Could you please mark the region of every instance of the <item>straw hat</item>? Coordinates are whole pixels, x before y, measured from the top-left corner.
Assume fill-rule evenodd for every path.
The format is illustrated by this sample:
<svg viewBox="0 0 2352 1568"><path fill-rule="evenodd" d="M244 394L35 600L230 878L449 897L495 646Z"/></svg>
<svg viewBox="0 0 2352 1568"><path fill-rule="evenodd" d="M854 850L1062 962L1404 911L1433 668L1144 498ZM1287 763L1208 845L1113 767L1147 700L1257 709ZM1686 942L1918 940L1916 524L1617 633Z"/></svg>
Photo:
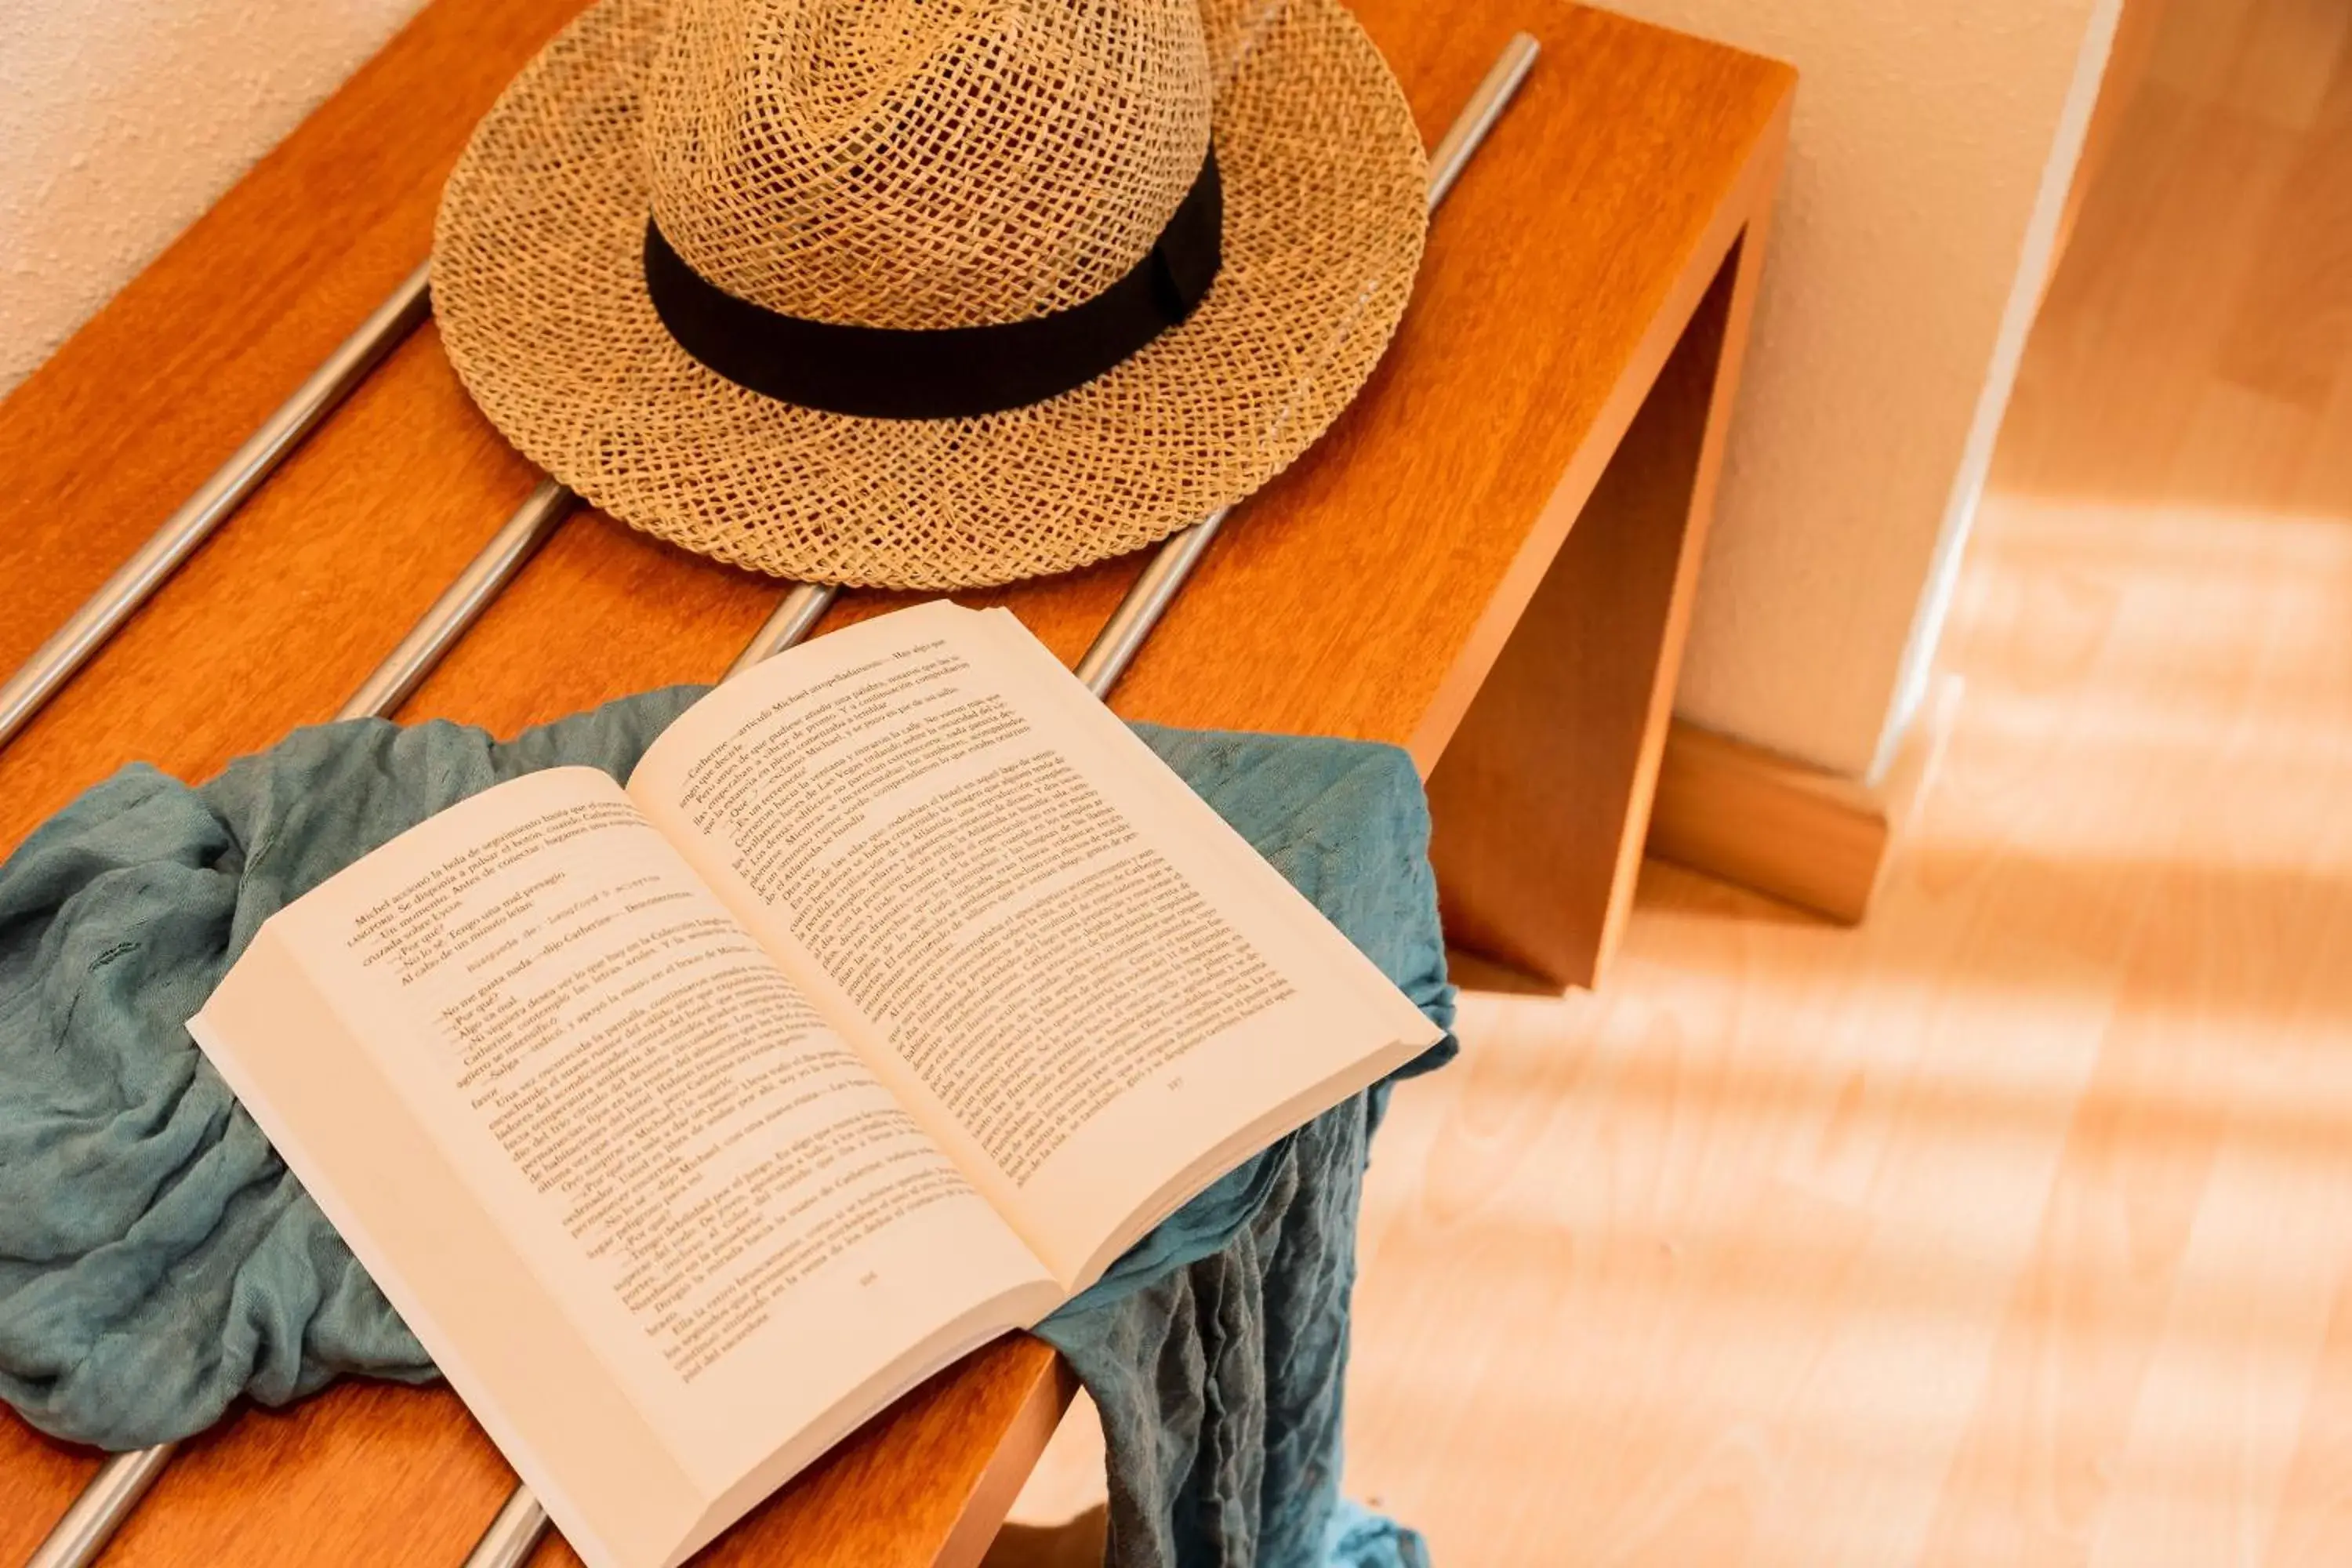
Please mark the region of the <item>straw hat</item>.
<svg viewBox="0 0 2352 1568"><path fill-rule="evenodd" d="M1336 0L599 0L522 71L480 125L448 183L438 216L431 279L442 338L458 374L489 418L535 463L612 515L698 552L780 575L821 582L945 589L1055 573L1143 546L1259 488L1319 436L1370 375L1405 308L1423 242L1426 164L1412 115L1376 48Z"/></svg>

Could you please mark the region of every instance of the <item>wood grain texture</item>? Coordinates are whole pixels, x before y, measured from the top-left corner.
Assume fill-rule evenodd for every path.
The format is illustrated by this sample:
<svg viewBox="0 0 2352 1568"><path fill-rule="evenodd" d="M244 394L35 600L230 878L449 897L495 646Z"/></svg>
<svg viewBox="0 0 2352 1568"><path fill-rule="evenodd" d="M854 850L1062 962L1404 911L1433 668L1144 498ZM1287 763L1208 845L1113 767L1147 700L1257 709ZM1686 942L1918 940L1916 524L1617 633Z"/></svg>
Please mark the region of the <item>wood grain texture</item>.
<svg viewBox="0 0 2352 1568"><path fill-rule="evenodd" d="M1691 269L1686 270L1603 423L1610 434L1568 465L1546 510L1547 525L1564 531L1429 780L1434 864L1451 940L1554 984L1594 985L1621 937L1633 905L1688 624L1768 243L1770 212L1786 144L1788 100L1784 98Z"/></svg>
<svg viewBox="0 0 2352 1568"><path fill-rule="evenodd" d="M2071 240L2084 199L2111 159L2124 121L2150 70L2168 0L2123 0L2097 96L2062 213L2049 264L2050 274L2053 277Z"/></svg>
<svg viewBox="0 0 2352 1568"><path fill-rule="evenodd" d="M1018 1490L1019 1479L1047 1441L1076 1385L1051 1349L1024 1334L981 1352L982 1369L969 1362L937 1376L870 1423L855 1442L838 1447L693 1561L709 1568L761 1563L839 1563L887 1568L973 1568ZM532 1559L535 1568L577 1568L579 1559L560 1538L551 1536Z"/></svg>
<svg viewBox="0 0 2352 1568"><path fill-rule="evenodd" d="M50 1441L10 1415L0 1416L0 1561L13 1565L23 1563L36 1549L58 1516L98 1468L98 1457L89 1450Z"/></svg>
<svg viewBox="0 0 2352 1568"><path fill-rule="evenodd" d="M1760 265L1760 247L1732 239L1701 300L1668 316L1686 322L1596 481L1585 485L1571 469L1551 506L1573 521L1428 783L1433 826L1432 851L1449 939L1558 984L1594 985L1630 911L1701 555ZM1752 173L1769 190L1779 141Z"/></svg>
<svg viewBox="0 0 2352 1568"><path fill-rule="evenodd" d="M1899 836L1931 786L1957 719L1965 683L1948 673L1932 684L1881 781L1866 786L1677 719L1672 726L1662 760L1648 841L1650 855L1843 923L1855 924L1865 917Z"/></svg>
<svg viewBox="0 0 2352 1568"><path fill-rule="evenodd" d="M1654 803L1648 850L1654 856L1851 925L1866 914L1890 846L1889 815L1876 794L1859 784L1696 725L1676 722L1666 747Z"/></svg>
<svg viewBox="0 0 2352 1568"><path fill-rule="evenodd" d="M1842 931L1654 865L1609 987L1594 997L1471 996L1458 1068L1401 1088L1368 1178L1350 1402L1349 1485L1427 1531L1439 1563L2141 1568L2352 1563L2352 353L2317 377L2272 377L2231 347L2256 312L2285 341L2314 302L2267 279L2326 275L2326 240L2280 211L2319 136L2247 115L2235 67L2204 96L2154 77L2129 114L2033 337L1957 598L1943 663L1967 681L1938 776L1904 834L1868 923ZM2331 42L2341 6L2174 0L2168 16L2237 59L2230 24L2271 37L2298 11L2342 91L2352 58Z"/></svg>
<svg viewBox="0 0 2352 1568"><path fill-rule="evenodd" d="M1516 26L1538 32L1546 58L1437 223L1415 306L1382 373L1337 430L1238 517L1119 691L1121 712L1181 723L1317 731L1397 742L1433 763L1572 521L1562 475L1591 484L1756 201L1790 89L1785 68L1577 6L1448 8L1367 0L1359 13L1392 60L1426 132L1445 125ZM497 89L571 13L575 0L439 0L0 408L0 664L13 663L52 629L425 252L439 182ZM423 330L196 556L0 759L0 845L12 845L77 792L134 759L193 779L332 711L534 482L472 409ZM240 1414L170 1471L121 1546L125 1563L436 1560L490 1519L509 1479L446 1393L352 1385L286 1415ZM403 718L451 717L504 731L652 685L715 678L773 604L776 585L689 557L588 513L574 517L404 710ZM1040 1402L1062 1396L1050 1354L1021 1339L974 1356L869 1428L721 1547L730 1561L924 1561L963 1547L1034 1446ZM975 600L1011 603L1059 655L1075 659L1137 568L1131 560ZM0 1531L47 1526L92 1464L0 1420ZM889 595L846 601L834 624L890 606Z"/></svg>

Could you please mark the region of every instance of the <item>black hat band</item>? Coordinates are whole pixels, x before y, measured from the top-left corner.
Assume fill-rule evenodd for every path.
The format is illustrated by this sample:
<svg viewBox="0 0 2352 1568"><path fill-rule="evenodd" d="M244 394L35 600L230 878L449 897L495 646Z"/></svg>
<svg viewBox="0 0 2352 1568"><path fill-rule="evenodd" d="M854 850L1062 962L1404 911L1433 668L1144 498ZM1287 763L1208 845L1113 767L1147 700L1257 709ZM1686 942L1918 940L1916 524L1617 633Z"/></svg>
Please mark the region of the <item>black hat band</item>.
<svg viewBox="0 0 2352 1568"><path fill-rule="evenodd" d="M944 329L908 330L817 321L777 312L730 293L699 274L677 253L649 217L643 257L646 287L656 313L672 338L696 360L733 383L778 400L842 415L899 419L969 418L1037 403L1079 387L1128 359L1169 329L1187 320L1213 285L1222 264L1223 200L1214 148L1150 250L1127 274L1090 299L1070 308L1016 321Z"/></svg>

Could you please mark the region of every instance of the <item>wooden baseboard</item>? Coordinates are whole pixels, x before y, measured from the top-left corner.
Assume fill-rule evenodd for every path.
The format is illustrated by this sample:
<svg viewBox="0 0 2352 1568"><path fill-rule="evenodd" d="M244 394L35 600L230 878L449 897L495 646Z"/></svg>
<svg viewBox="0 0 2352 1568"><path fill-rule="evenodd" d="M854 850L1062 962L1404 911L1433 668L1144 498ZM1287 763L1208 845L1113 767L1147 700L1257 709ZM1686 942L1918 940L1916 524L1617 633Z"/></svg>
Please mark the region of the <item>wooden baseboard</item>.
<svg viewBox="0 0 2352 1568"><path fill-rule="evenodd" d="M1925 706L1885 784L1869 787L1676 718L1665 742L1646 845L1649 853L1851 925L1863 920L1881 879L1895 834L1930 780L1958 696L1958 682L1948 679Z"/></svg>

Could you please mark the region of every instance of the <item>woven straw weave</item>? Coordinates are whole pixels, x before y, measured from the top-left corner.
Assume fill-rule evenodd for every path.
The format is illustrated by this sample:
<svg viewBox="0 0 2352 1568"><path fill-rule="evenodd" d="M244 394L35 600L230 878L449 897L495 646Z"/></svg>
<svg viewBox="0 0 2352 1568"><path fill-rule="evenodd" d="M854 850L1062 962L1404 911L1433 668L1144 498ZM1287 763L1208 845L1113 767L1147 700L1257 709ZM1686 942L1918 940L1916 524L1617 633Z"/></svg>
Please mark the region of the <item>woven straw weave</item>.
<svg viewBox="0 0 2352 1568"><path fill-rule="evenodd" d="M1411 112L1374 47L1334 0L601 0L525 68L478 129L444 193L432 267L436 310L451 362L486 414L524 454L613 516L705 554L779 575L850 584L950 589L1054 573L1144 546L1260 487L1320 435L1370 374L1405 307L1423 244L1425 163ZM671 342L645 295L640 252L648 211L686 260L730 292L793 316L919 329L1019 320L1090 299L1143 256L1197 174L1213 127L1225 194L1224 269L1193 316L1091 384L1031 406L965 420L877 420L805 409L737 387Z"/></svg>

